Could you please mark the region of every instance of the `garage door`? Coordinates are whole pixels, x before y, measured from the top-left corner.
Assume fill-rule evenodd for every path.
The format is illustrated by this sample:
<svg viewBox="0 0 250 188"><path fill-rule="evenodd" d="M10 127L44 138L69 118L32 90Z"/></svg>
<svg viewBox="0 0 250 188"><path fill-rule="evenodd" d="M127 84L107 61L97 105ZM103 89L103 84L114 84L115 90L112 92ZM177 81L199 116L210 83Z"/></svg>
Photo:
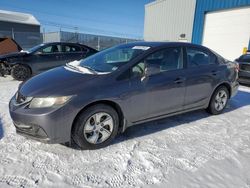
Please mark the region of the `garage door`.
<svg viewBox="0 0 250 188"><path fill-rule="evenodd" d="M213 12L205 14L205 20L203 38L203 45L204 45L214 50L220 54L224 57L230 60L234 60L239 57L242 53L244 47L248 47L249 42L250 38L250 7L245 8L233 9L223 11Z"/></svg>

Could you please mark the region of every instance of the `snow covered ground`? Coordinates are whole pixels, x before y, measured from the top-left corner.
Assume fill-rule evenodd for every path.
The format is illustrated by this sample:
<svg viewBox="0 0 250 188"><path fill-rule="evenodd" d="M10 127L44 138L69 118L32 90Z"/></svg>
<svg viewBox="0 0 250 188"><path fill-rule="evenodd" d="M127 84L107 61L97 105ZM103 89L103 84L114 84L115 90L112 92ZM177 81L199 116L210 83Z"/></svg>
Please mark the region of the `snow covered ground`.
<svg viewBox="0 0 250 188"><path fill-rule="evenodd" d="M16 90L19 83L8 78L0 78L0 187L73 187L149 187L156 187L160 188L167 187L199 187L250 188L250 88L241 86L238 95L231 100L224 114L217 116L210 116L204 111L198 111L169 118L159 121L131 127L122 135L118 136L114 144L106 148L93 151L83 151L70 148L60 144L52 145L43 144L17 135L8 113L8 101Z"/></svg>

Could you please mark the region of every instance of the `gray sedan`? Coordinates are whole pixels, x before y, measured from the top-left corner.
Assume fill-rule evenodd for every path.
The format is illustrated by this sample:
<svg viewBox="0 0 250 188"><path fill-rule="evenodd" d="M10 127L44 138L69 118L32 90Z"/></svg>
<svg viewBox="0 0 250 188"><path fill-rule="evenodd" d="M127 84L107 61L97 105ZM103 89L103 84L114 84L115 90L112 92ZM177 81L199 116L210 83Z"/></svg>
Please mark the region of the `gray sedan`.
<svg viewBox="0 0 250 188"><path fill-rule="evenodd" d="M205 109L212 114L218 114L222 113L227 104L228 100L236 94L238 87L238 70L236 64L228 61L207 48L202 46L186 43L142 42L135 42L116 46L98 53L83 60L69 63L63 67L56 68L36 76L23 83L9 104L10 114L16 128L17 133L46 143L57 143L74 142L83 149L95 149L106 146L114 139L117 134L126 130L129 126L159 119L166 117L199 109Z"/></svg>

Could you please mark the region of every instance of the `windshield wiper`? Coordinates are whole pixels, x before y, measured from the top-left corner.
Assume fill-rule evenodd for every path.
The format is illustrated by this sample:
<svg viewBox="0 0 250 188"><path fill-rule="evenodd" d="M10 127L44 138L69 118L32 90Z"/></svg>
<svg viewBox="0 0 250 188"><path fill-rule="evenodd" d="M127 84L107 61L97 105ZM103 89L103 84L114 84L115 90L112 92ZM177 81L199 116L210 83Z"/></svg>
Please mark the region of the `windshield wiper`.
<svg viewBox="0 0 250 188"><path fill-rule="evenodd" d="M97 74L96 70L88 66L82 66L82 67L87 69L91 71L92 73Z"/></svg>
<svg viewBox="0 0 250 188"><path fill-rule="evenodd" d="M81 72L79 68L76 66L71 65L68 63L66 63L66 67L67 66L71 68Z"/></svg>
<svg viewBox="0 0 250 188"><path fill-rule="evenodd" d="M78 66L72 65L68 63L66 63L66 67L67 66L71 68L80 72L83 72L83 70L81 70L81 67L87 69L93 73L93 74L97 74L97 73L93 68L86 66Z"/></svg>

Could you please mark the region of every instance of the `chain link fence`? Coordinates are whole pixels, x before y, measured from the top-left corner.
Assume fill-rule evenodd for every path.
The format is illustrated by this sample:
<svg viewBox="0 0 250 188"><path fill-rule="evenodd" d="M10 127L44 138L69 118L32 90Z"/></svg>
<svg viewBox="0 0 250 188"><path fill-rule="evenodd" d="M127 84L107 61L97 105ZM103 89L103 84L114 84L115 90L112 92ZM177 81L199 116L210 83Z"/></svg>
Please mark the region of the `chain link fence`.
<svg viewBox="0 0 250 188"><path fill-rule="evenodd" d="M56 32L46 33L43 34L44 40L44 42L66 42L81 43L91 47L98 50L102 50L118 44L131 42L133 41L137 41L137 39L131 39L115 37L108 36L94 35L90 34L78 33L61 31L60 32Z"/></svg>
<svg viewBox="0 0 250 188"><path fill-rule="evenodd" d="M131 42L133 41L137 41L137 39L131 39L115 37L107 36L96 35L80 33L68 32L63 31L55 32L44 33L30 32L24 32L4 31L0 31L0 37L8 37L12 38L25 50L26 50L39 44L45 42L64 42L81 43L91 47L98 50L102 50L118 44Z"/></svg>

